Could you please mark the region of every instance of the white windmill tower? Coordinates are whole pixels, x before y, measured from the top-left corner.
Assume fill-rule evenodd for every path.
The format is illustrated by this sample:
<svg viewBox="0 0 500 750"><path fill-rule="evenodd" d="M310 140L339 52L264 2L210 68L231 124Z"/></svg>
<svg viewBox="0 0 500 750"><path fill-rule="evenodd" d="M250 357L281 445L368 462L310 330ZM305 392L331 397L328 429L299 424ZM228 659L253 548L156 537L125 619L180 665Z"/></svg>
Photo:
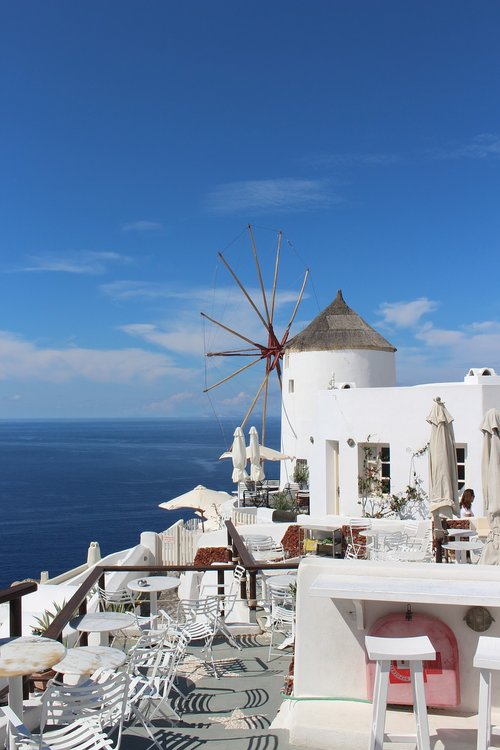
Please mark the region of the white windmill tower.
<svg viewBox="0 0 500 750"><path fill-rule="evenodd" d="M396 349L345 303L340 289L334 301L325 309L300 333L287 342L284 351L282 400L282 450L300 461L307 461L313 440L317 392L329 389L344 389L392 387L396 382L395 359ZM283 465L282 482L292 478L293 466Z"/></svg>

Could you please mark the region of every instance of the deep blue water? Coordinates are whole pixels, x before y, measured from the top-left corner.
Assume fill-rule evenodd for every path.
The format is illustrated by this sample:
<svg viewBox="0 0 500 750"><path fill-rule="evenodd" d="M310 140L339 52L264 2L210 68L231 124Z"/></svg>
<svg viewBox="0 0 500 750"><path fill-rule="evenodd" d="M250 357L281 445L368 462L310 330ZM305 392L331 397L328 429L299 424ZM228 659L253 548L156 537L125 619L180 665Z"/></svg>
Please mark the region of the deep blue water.
<svg viewBox="0 0 500 750"><path fill-rule="evenodd" d="M0 588L27 577L38 578L42 569L53 576L85 562L90 541L99 541L102 555L138 544L140 531L162 531L181 516L190 517L190 512L164 511L157 505L199 485L231 492L235 487L231 480L232 462L217 459L231 442L235 424L223 423L223 429L214 421L166 420L104 420L0 421L0 497L1 519L0 558ZM279 449L279 420L268 421L266 444ZM279 477L279 463L266 462L266 474L270 479Z"/></svg>

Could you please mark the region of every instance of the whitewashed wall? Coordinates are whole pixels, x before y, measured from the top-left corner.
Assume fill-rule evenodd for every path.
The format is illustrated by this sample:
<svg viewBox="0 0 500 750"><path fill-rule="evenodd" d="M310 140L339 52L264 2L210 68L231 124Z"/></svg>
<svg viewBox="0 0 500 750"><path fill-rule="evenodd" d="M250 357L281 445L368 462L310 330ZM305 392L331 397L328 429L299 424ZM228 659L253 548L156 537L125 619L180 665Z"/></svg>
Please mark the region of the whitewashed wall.
<svg viewBox="0 0 500 750"><path fill-rule="evenodd" d="M362 388L376 388L384 386L394 386L396 381L394 353L390 352L363 350L343 350L339 351L304 352L290 352L286 358L283 373L282 448L284 452L295 457L309 459L311 447L309 437L314 434L315 418L318 392L326 390L329 386L333 373L337 384L345 382L353 383ZM293 468L289 462L283 462L281 478L282 483L291 479ZM294 380L294 392L289 394L289 383Z"/></svg>
<svg viewBox="0 0 500 750"><path fill-rule="evenodd" d="M297 623L295 652L294 697L301 698L315 696L366 699L365 656L364 639L368 630L382 616L395 612L405 612L407 603L365 602L365 630L358 630L353 605L350 600L334 600L310 595L310 587L319 574L338 575L349 569L358 568L363 578L384 571L387 576L394 576L394 566L362 561L331 560L324 558L309 557L302 562L299 568L297 594ZM464 601L463 605L412 604L412 612L428 614L443 621L451 628L457 640L459 652L461 698L460 711L477 710L479 674L472 666L473 657L480 634L470 629L463 619L470 605ZM500 566L452 565L429 563L417 564L399 563L398 577L410 577L415 576L433 579L438 575L447 579L452 593L454 580L468 578L474 581L491 581L492 588L500 586ZM500 608L490 608L495 621L484 635L500 637ZM500 684L496 684L493 695L493 706L500 706Z"/></svg>
<svg viewBox="0 0 500 750"><path fill-rule="evenodd" d="M426 420L436 396L441 397L452 416L456 442L467 445L466 466L466 485L474 489L476 497L473 509L475 515L484 515L480 469L481 465L482 435L479 427L485 412L492 407L500 408L500 386L491 379L482 378L483 384L465 383L430 384L411 387L383 388L360 388L349 390L326 390L318 394L310 434L315 442L310 444L310 470L311 514L337 513L359 515L358 492L358 443L365 443L370 435L370 442L390 444L391 453L391 493L404 491L409 479L411 454L425 446L430 437L430 426ZM415 466L417 473L424 482L423 489L428 492L428 455L416 459ZM333 501L335 483L340 487L339 506L335 509ZM334 452L338 445L338 478L334 476ZM350 446L347 440L355 442Z"/></svg>

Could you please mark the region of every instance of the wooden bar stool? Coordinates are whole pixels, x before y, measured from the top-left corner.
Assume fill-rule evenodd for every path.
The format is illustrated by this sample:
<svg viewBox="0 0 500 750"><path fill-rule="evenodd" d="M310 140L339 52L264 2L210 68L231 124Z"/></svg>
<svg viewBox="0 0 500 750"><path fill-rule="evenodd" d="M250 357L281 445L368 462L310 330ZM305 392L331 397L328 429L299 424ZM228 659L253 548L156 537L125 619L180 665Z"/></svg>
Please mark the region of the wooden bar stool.
<svg viewBox="0 0 500 750"><path fill-rule="evenodd" d="M416 722L417 735L389 735L385 737L387 741L401 742L417 742L417 750L430 750L430 743L426 702L424 690L423 665L423 660L435 660L436 654L431 642L427 636L405 637L399 638L366 636L365 643L369 659L377 662L376 666L373 697L373 711L369 750L383 750L389 680L391 661L408 661L413 694L413 705Z"/></svg>
<svg viewBox="0 0 500 750"><path fill-rule="evenodd" d="M491 718L491 704L492 670L500 670L500 638L496 637L480 636L473 662L474 667L480 668L479 685L478 722L477 750L486 750L489 746L491 742L492 731Z"/></svg>

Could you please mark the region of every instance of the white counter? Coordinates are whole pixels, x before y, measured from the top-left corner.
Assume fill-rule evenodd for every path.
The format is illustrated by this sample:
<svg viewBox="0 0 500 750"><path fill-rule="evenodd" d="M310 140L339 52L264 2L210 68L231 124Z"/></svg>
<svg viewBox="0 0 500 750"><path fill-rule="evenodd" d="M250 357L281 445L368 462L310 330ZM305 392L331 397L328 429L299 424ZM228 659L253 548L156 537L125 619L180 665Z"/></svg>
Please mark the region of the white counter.
<svg viewBox="0 0 500 750"><path fill-rule="evenodd" d="M413 612L436 617L450 628L456 638L459 652L461 701L457 711L476 711L479 674L471 665L480 634L468 627L464 618L470 606L486 606L495 620L485 634L500 637L500 567L491 566L346 560L308 557L301 562L298 574L294 692L296 697L366 700L366 660L364 644L364 636L380 618L396 613L405 614L409 603ZM500 707L500 686L493 690L493 704Z"/></svg>

